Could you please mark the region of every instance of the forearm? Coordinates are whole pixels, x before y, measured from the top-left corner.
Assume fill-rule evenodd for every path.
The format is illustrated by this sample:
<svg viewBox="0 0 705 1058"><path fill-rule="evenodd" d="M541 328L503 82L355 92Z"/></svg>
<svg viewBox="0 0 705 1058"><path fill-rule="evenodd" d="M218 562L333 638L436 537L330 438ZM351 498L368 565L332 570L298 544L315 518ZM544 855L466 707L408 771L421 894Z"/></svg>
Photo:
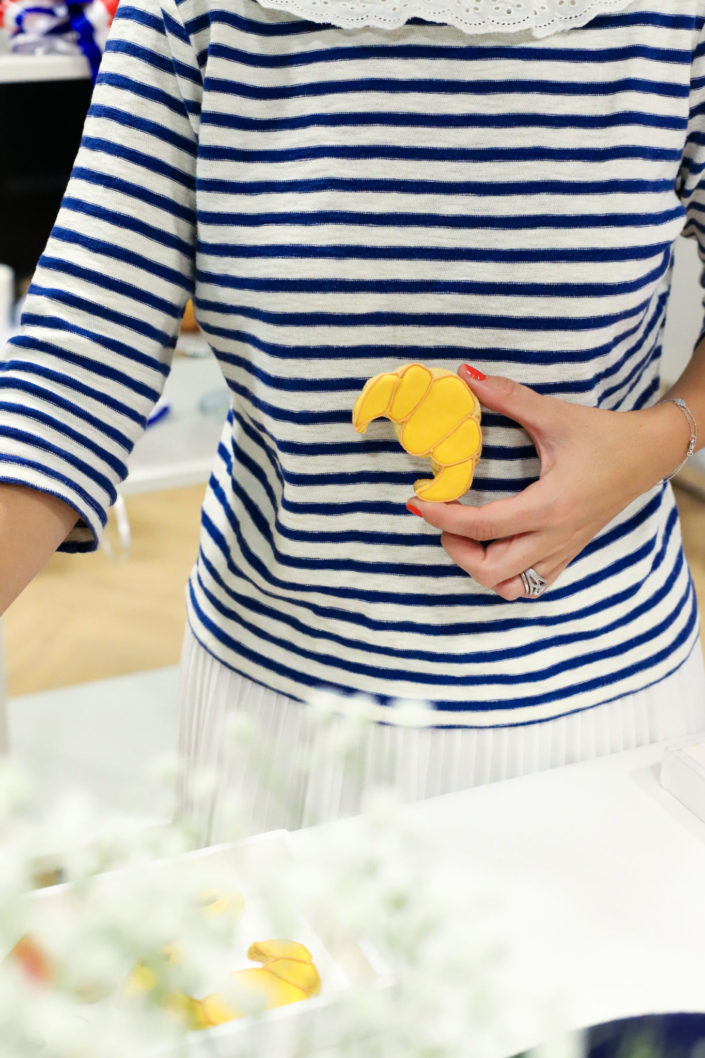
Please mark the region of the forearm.
<svg viewBox="0 0 705 1058"><path fill-rule="evenodd" d="M80 518L75 510L58 498L39 491L21 486L0 484L0 616L21 592L46 562Z"/></svg>
<svg viewBox="0 0 705 1058"><path fill-rule="evenodd" d="M654 470L654 483L673 472L685 457L690 437L690 428L686 417L682 411L671 402L652 407L645 413L649 424L649 436L644 438L647 445L646 450L651 451ZM685 401L694 418L698 428L696 451L705 446L705 338L695 349L684 371L663 397L681 398Z"/></svg>

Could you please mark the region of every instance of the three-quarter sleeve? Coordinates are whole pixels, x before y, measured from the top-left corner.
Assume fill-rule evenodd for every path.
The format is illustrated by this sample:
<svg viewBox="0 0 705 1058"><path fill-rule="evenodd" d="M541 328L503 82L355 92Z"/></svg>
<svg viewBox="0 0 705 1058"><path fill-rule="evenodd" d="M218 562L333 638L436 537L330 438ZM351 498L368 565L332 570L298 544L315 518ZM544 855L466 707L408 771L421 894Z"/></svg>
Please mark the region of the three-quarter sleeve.
<svg viewBox="0 0 705 1058"><path fill-rule="evenodd" d="M80 520L59 549L70 551L95 550L119 484L125 477L127 459L163 389L169 371L184 306L193 289L195 225L195 165L202 79L196 55L174 0L123 0L116 14L71 176L54 226L29 288L18 332L9 342L0 365L0 482L26 485L59 497L75 509Z"/></svg>

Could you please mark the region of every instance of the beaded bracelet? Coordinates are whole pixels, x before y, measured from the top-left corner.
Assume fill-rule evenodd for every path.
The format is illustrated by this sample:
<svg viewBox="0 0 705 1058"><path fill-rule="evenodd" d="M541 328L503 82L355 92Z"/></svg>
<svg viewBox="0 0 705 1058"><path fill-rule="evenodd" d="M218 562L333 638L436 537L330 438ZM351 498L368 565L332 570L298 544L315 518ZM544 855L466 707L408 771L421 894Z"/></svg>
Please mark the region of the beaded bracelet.
<svg viewBox="0 0 705 1058"><path fill-rule="evenodd" d="M672 473L662 480L667 481L671 480L682 468L688 459L694 452L697 439L697 426L695 418L685 402L682 398L665 398L657 402L663 404L671 402L678 406L685 416L689 426L690 436L688 447L685 457Z"/></svg>

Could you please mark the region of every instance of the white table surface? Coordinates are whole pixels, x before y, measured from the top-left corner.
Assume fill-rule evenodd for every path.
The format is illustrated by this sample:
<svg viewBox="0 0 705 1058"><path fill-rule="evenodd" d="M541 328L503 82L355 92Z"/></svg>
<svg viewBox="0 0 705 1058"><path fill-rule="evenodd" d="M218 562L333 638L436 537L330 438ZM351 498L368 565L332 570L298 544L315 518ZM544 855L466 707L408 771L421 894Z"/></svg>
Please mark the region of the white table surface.
<svg viewBox="0 0 705 1058"><path fill-rule="evenodd" d="M428 861L429 883L448 886L448 892L468 893L468 914L472 914L471 892L491 892L497 900L496 921L498 937L511 937L503 988L504 1002L515 1012L513 1045L515 1052L542 1042L541 1011L552 1012L564 1028L575 1029L626 1016L678 1011L705 1012L705 826L658 784L658 773L665 743L430 800L402 809L435 835L436 854ZM293 833L294 846L302 855L324 854L334 835L360 825L356 819Z"/></svg>
<svg viewBox="0 0 705 1058"><path fill-rule="evenodd" d="M32 777L38 806L46 808L78 784L106 811L123 812L149 817L154 814L154 785L149 776L149 767L159 756L176 752L178 715L178 667L172 666L9 698L7 705L10 752L13 758L24 765Z"/></svg>

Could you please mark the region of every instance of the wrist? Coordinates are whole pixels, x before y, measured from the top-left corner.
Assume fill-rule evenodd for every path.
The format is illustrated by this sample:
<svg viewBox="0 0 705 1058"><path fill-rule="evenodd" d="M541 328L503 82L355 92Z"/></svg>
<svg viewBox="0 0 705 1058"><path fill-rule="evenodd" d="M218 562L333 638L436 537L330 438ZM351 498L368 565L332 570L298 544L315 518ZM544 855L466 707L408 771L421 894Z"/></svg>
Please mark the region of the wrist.
<svg viewBox="0 0 705 1058"><path fill-rule="evenodd" d="M682 409L671 400L666 400L635 414L642 416L648 432L644 437L645 451L649 453L650 470L654 485L666 480L676 472L687 458L694 426Z"/></svg>

